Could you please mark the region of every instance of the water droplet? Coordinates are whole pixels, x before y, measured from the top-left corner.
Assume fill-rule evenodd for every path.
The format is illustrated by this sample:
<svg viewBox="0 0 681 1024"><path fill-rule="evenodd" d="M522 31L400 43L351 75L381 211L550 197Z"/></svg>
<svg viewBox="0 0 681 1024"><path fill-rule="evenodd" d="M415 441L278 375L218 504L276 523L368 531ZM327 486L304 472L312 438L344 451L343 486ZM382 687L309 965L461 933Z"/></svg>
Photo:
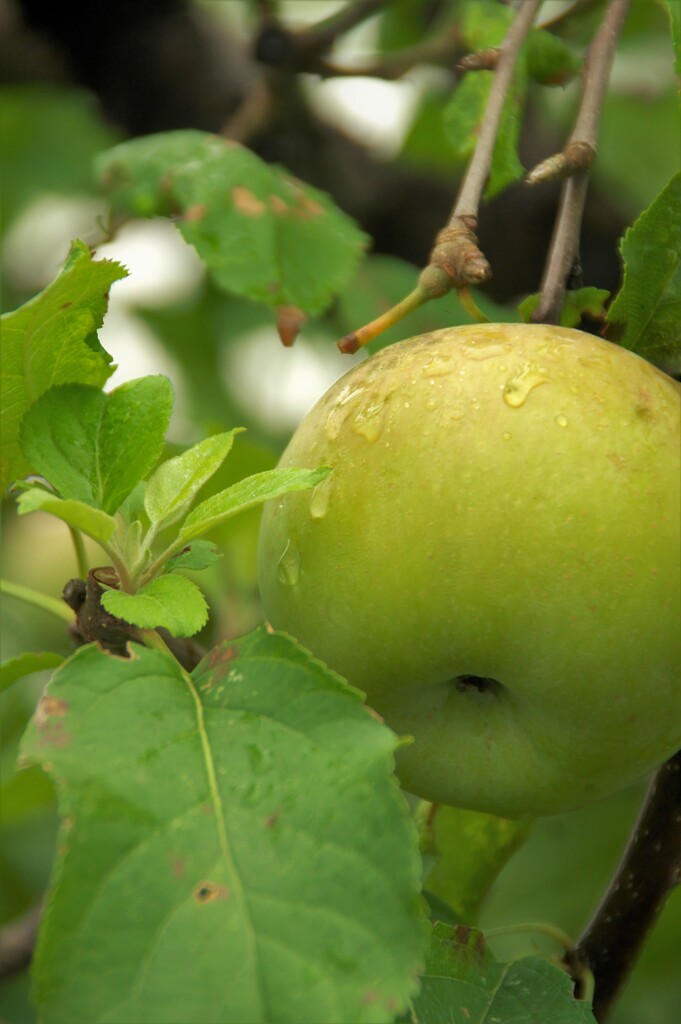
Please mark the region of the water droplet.
<svg viewBox="0 0 681 1024"><path fill-rule="evenodd" d="M530 392L535 388L550 381L544 371L534 363L528 363L507 381L503 389L503 399L510 408L519 408L524 404Z"/></svg>
<svg viewBox="0 0 681 1024"><path fill-rule="evenodd" d="M555 421L557 425L564 428L568 426L568 420L566 416L562 414L560 414L555 417Z"/></svg>
<svg viewBox="0 0 681 1024"><path fill-rule="evenodd" d="M337 400L327 416L326 427L326 432L329 440L336 440L349 414L349 410L348 406L362 394L366 390L364 385L354 387L348 384L341 391Z"/></svg>
<svg viewBox="0 0 681 1024"><path fill-rule="evenodd" d="M422 374L427 377L432 378L445 376L452 373L454 368L451 364L451 356L448 354L442 354L438 356L429 357L422 367Z"/></svg>
<svg viewBox="0 0 681 1024"><path fill-rule="evenodd" d="M371 443L375 442L380 436L382 432L384 423L386 399L380 401L369 403L359 410L354 419L352 426L353 432L363 437Z"/></svg>
<svg viewBox="0 0 681 1024"><path fill-rule="evenodd" d="M507 431L502 434L502 438L504 441L508 441L512 438L512 434Z"/></svg>
<svg viewBox="0 0 681 1024"><path fill-rule="evenodd" d="M332 478L329 477L313 489L310 499L310 513L313 519L320 519L324 517L328 510L331 496Z"/></svg>
<svg viewBox="0 0 681 1024"><path fill-rule="evenodd" d="M463 418L466 412L460 407L452 407L449 411L450 415L453 420L459 420Z"/></svg>
<svg viewBox="0 0 681 1024"><path fill-rule="evenodd" d="M289 540L277 566L277 577L280 582L285 585L294 585L298 582L300 567L300 556L297 546L290 540Z"/></svg>
<svg viewBox="0 0 681 1024"><path fill-rule="evenodd" d="M476 341L471 340L463 344L460 350L462 355L469 360L481 361L505 354L508 350L508 345L491 339L480 339Z"/></svg>

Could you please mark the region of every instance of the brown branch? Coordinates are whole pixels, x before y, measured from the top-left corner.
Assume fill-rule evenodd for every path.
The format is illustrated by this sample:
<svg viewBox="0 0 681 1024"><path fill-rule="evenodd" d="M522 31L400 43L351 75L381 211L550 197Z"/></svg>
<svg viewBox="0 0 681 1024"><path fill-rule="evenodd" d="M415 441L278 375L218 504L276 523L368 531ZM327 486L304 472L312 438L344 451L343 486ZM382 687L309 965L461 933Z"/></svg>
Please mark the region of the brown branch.
<svg viewBox="0 0 681 1024"><path fill-rule="evenodd" d="M532 183L553 176L546 172L556 168L559 174L572 174L563 187L559 209L541 287L541 299L533 317L534 322L559 323L566 287L566 282L577 255L581 224L588 183L587 171L595 155L601 113L618 38L628 10L631 0L612 0L588 51L584 64L582 100L576 122L563 154L542 163L530 173L528 180Z"/></svg>
<svg viewBox="0 0 681 1024"><path fill-rule="evenodd" d="M585 966L591 970L595 979L594 1014L599 1022L605 1021L632 969L646 939L674 887L681 882L681 751L657 770L622 861L610 886L593 919L565 961L574 976Z"/></svg>
<svg viewBox="0 0 681 1024"><path fill-rule="evenodd" d="M0 931L0 980L27 968L31 962L36 941L42 912L42 905L37 905L19 918L8 923Z"/></svg>
<svg viewBox="0 0 681 1024"><path fill-rule="evenodd" d="M340 65L332 61L321 58L307 68L324 78L335 77L372 77L390 81L398 80L420 63L436 63L456 58L461 49L460 35L459 30L455 27L436 36L430 37L413 46L404 48L394 53L386 54L362 65Z"/></svg>

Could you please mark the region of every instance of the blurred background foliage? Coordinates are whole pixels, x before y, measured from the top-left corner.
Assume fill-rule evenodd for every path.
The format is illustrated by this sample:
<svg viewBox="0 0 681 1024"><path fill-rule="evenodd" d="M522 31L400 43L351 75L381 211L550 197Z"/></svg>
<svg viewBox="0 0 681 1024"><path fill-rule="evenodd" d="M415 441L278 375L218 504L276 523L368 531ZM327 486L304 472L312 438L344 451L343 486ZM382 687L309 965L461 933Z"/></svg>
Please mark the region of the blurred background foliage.
<svg viewBox="0 0 681 1024"><path fill-rule="evenodd" d="M211 487L216 491L242 476L273 466L287 438L308 407L352 361L338 353L333 342L390 306L410 290L436 232L447 217L463 166L444 118L457 77L455 50L430 63L417 62L397 80L342 77L325 79L256 60L262 13L276 10L285 26L315 22L343 6L329 0L197 2L193 0L123 0L107 8L36 0L4 0L0 5L0 150L2 154L2 309L12 310L54 278L75 236L129 267L131 277L115 285L101 341L120 366L110 386L148 372L166 372L177 391L168 454L213 431L247 426ZM187 126L218 132L246 111L245 141L257 152L328 192L375 240L352 283L324 314L307 323L293 349L281 348L269 310L225 295L209 280L195 255L167 221L130 222L114 231L91 170L94 156L127 136ZM678 93L665 3L634 0L617 56L585 218L581 257L585 283L615 291L619 278L616 240L679 167ZM539 821L529 841L505 868L482 912L483 928L547 919L575 936L592 913L621 853L646 787L642 784L581 811ZM51 785L36 767L14 773L17 744L47 677L33 676L2 694L0 925L34 907L46 887L58 826ZM517 319L513 304L537 288L555 211L557 188L552 183L530 190L516 183L483 208L480 240L494 267L494 278L479 301L493 319ZM215 538L224 556L210 572L211 622L200 639L205 645L246 632L261 621L255 559L259 514L256 509L232 520ZM677 1024L681 1010L681 892L671 898L612 1019L612 1024ZM389 0L383 11L341 39L332 54L337 62L364 68L446 29L473 0ZM39 513L19 521L9 500L3 507L3 576L57 597L77 570L66 527ZM520 137L519 157L526 167L559 148L571 125L578 94L574 81L556 88L532 87ZM6 597L2 607L2 658L28 650L71 651L62 623ZM453 294L425 306L380 342L469 320ZM554 29L579 54L604 6L595 1L575 3ZM13 1024L33 1021L25 973L1 984L0 1019ZM532 932L493 940L499 956L549 950L544 939ZM542 15L548 21L566 9L561 0L549 0ZM265 95L264 113L253 99ZM91 549L91 565L102 555Z"/></svg>

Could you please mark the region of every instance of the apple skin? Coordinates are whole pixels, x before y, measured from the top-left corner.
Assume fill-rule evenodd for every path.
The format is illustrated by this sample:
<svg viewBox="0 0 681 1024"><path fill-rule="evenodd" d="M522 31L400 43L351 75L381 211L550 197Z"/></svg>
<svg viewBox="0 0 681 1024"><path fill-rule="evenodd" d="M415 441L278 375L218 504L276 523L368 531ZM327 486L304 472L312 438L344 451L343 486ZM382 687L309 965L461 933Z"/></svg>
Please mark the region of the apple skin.
<svg viewBox="0 0 681 1024"><path fill-rule="evenodd" d="M441 330L396 344L357 365L332 386L303 420L280 461L282 466L334 466L334 472L315 491L290 494L265 508L260 541L261 593L265 614L274 627L288 632L359 689L395 731L415 738L397 751L396 770L405 789L430 800L510 817L537 816L572 809L641 777L681 747L680 386L630 351L580 332L548 325L486 324Z"/></svg>

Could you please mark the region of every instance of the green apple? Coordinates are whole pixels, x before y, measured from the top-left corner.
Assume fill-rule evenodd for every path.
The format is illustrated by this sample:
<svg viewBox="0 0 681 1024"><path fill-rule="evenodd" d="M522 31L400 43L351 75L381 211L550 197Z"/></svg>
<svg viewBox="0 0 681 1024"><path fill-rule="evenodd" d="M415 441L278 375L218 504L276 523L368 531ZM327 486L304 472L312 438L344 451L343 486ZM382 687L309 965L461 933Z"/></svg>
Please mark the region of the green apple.
<svg viewBox="0 0 681 1024"><path fill-rule="evenodd" d="M367 700L397 732L414 738L398 750L396 769L405 788L430 800L512 817L548 814L579 806L643 776L681 747L680 390L677 383L635 354L581 332L545 325L487 324L439 331L393 345L354 367L326 393L302 422L281 460L283 466L332 465L334 472L315 491L290 494L265 508L260 545L261 596L271 625L290 633L367 695Z"/></svg>

